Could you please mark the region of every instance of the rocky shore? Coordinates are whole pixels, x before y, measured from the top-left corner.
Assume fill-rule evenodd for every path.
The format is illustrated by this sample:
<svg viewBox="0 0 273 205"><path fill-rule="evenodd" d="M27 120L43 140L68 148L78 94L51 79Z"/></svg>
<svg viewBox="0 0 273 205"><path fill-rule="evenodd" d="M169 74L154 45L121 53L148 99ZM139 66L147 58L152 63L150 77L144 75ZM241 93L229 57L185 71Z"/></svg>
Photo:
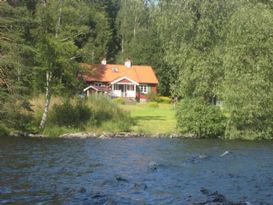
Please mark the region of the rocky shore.
<svg viewBox="0 0 273 205"><path fill-rule="evenodd" d="M129 132L109 133L105 133L107 132L99 133L80 132L78 133L69 133L58 136L57 137L57 138L70 139L84 139L93 138L102 139L121 138L148 138L146 137L155 138L179 138L194 137L192 136L187 136L175 133L171 134L151 134L137 133ZM24 132L14 132L10 133L10 136L15 137L37 138L44 138L53 137L51 136L47 136L39 134L35 134Z"/></svg>

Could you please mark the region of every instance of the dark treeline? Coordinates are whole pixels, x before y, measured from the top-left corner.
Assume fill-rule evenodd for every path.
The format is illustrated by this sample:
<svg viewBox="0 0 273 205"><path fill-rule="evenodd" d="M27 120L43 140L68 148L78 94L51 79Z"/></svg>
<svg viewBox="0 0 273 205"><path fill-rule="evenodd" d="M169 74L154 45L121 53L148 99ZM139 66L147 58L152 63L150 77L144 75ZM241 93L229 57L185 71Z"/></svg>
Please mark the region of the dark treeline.
<svg viewBox="0 0 273 205"><path fill-rule="evenodd" d="M98 63L105 56L111 63L122 63L125 58L131 58L134 64L148 64L154 67L160 81L159 90L161 95L168 95L176 99L184 99L181 110L187 107L186 102L196 105L202 104L205 109L203 117L213 111L205 107L221 101L221 113L226 117L224 131L214 133L213 135L222 134L229 138L272 138L273 130L273 0L267 0L9 0L0 2L0 82L1 86L0 97L0 116L2 131L5 127L13 129L28 129L28 121L31 110L29 99L40 93L44 93L46 101L44 110L40 124L40 129L44 128L52 95L59 95L70 96L80 92L83 86L76 76L80 71L79 62ZM189 125L185 128L181 125L182 131L197 132L201 136L211 133L207 129ZM185 124L185 113L177 112L178 124ZM192 117L197 111L193 109Z"/></svg>

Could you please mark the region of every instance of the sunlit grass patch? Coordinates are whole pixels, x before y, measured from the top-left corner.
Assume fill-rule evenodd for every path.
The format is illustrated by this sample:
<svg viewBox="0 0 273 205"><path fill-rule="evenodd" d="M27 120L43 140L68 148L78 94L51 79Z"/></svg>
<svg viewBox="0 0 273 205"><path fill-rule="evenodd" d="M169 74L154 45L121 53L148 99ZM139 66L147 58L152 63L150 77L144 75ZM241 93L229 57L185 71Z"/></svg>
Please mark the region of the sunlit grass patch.
<svg viewBox="0 0 273 205"><path fill-rule="evenodd" d="M120 105L120 107L128 111L130 111L131 115L131 116L135 122L135 125L132 125L131 130L134 132L150 134L161 134L172 133L176 132L176 123L174 106L170 104L158 104L158 107L152 107L148 105L150 104L142 103L144 104L126 105Z"/></svg>

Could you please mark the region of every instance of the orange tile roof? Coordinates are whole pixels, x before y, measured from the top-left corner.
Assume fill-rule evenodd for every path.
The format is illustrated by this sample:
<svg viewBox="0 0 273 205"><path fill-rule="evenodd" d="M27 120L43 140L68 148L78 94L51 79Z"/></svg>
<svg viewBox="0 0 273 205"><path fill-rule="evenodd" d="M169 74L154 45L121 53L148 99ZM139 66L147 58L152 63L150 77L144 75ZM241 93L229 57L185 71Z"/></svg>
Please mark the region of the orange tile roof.
<svg viewBox="0 0 273 205"><path fill-rule="evenodd" d="M103 64L93 64L95 65L86 64L82 63L81 65L82 67L87 69L88 73L83 76L84 80L87 81L109 82L111 82L122 77L126 77L139 83L141 83L158 84L158 80L151 66L142 66L134 65L130 68L127 68L127 67L123 65L111 64L101 65Z"/></svg>

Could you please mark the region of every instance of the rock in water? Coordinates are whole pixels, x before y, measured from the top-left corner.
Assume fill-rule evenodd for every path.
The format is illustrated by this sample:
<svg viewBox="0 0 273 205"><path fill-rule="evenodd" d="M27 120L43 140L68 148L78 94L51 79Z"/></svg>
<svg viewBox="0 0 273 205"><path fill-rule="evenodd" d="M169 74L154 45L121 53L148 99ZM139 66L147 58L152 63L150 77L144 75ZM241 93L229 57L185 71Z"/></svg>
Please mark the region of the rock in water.
<svg viewBox="0 0 273 205"><path fill-rule="evenodd" d="M104 203L102 204L105 205L117 205L117 204L114 200L110 199L109 199Z"/></svg>
<svg viewBox="0 0 273 205"><path fill-rule="evenodd" d="M82 188L78 191L81 193L86 193L86 189L84 187L80 187Z"/></svg>
<svg viewBox="0 0 273 205"><path fill-rule="evenodd" d="M208 159L210 157L204 154L202 154L197 157L200 159Z"/></svg>
<svg viewBox="0 0 273 205"><path fill-rule="evenodd" d="M148 188L146 184L144 183L139 184L135 183L134 186L135 189L140 190L146 190Z"/></svg>
<svg viewBox="0 0 273 205"><path fill-rule="evenodd" d="M152 161L151 161L148 166L150 170L151 168L152 171L156 171L158 168L158 164L156 162Z"/></svg>
<svg viewBox="0 0 273 205"><path fill-rule="evenodd" d="M216 191L217 192L212 192L209 190L205 188L201 188L200 192L207 196L207 200L203 202L191 203L189 204L192 205L250 205L250 203L248 202L236 202L230 201L223 195Z"/></svg>
<svg viewBox="0 0 273 205"><path fill-rule="evenodd" d="M222 157L223 157L231 153L228 151L226 151L219 156Z"/></svg>
<svg viewBox="0 0 273 205"><path fill-rule="evenodd" d="M107 196L103 194L98 192L99 193L95 193L92 197L94 199L103 198Z"/></svg>
<svg viewBox="0 0 273 205"><path fill-rule="evenodd" d="M115 179L119 182L123 182L127 183L130 182L126 179L120 176L116 176L116 178Z"/></svg>

